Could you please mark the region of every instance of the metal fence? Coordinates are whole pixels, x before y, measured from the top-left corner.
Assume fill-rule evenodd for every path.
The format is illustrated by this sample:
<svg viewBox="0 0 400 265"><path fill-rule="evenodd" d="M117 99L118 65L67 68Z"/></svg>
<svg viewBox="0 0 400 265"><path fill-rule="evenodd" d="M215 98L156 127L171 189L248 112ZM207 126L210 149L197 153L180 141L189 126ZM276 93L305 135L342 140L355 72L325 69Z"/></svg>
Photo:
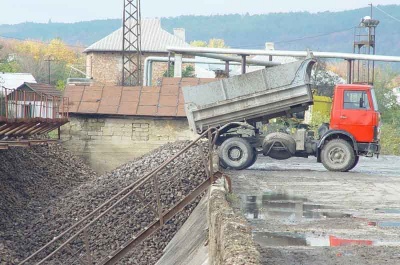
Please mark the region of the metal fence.
<svg viewBox="0 0 400 265"><path fill-rule="evenodd" d="M4 121L15 121L35 118L48 119L68 119L68 107L69 103L68 98L64 97L54 96L29 91L10 89L4 88L0 88L0 119Z"/></svg>

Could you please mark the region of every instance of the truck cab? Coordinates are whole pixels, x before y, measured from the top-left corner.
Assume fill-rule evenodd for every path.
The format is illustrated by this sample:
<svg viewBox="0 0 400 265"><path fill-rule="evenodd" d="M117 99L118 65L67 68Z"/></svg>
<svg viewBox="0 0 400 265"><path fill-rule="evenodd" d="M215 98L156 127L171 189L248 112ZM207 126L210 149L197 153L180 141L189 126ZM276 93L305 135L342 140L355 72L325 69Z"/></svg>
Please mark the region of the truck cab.
<svg viewBox="0 0 400 265"><path fill-rule="evenodd" d="M380 114L378 111L378 105L373 87L368 85L350 84L346 85L339 85L335 87L329 129L322 137L318 146L318 161L323 163L326 168L328 163L328 169L333 169L340 164L345 163L346 159L354 160L354 165L344 167L346 171L354 167L358 162L359 156L366 156L371 157L379 154ZM343 145L349 145L354 153L354 158L352 158L353 154L349 154L350 151Z"/></svg>
<svg viewBox="0 0 400 265"><path fill-rule="evenodd" d="M351 134L358 143L369 143L378 142L378 132L380 115L378 111L378 107L374 90L371 86L359 85L339 85L335 89L331 115L330 128L333 130L342 130Z"/></svg>

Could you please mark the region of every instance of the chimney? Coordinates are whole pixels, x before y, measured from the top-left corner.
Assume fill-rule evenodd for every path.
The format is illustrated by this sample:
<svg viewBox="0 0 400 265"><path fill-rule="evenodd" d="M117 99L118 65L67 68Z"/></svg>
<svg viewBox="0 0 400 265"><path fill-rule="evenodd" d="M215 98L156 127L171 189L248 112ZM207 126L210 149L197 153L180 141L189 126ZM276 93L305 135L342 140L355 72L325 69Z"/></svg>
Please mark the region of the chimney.
<svg viewBox="0 0 400 265"><path fill-rule="evenodd" d="M271 51L275 50L274 45L274 43L272 42L266 42L265 45L265 50L271 50Z"/></svg>
<svg viewBox="0 0 400 265"><path fill-rule="evenodd" d="M174 28L174 35L183 41L186 42L186 38L185 29L183 28Z"/></svg>

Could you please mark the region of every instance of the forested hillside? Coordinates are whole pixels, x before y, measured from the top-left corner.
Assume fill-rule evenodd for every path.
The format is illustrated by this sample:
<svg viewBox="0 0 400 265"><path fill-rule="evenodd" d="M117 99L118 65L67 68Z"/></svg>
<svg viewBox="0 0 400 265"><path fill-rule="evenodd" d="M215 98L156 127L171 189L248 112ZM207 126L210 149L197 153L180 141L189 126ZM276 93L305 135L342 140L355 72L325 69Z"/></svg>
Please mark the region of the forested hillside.
<svg viewBox="0 0 400 265"><path fill-rule="evenodd" d="M237 14L208 16L184 16L169 18L162 18L162 26L171 33L173 28L182 27L186 29L188 41L199 40L208 40L212 38L224 39L228 46L242 48L263 48L266 41L276 42L276 49L288 49L303 50L309 48L313 50L336 51L352 52L353 27L357 25L363 17L370 14L369 8L364 8L340 12L331 12L311 13L305 12L283 13L275 13L263 15L241 15ZM0 25L0 36L21 39L33 39L47 41L59 37L68 44L77 45L89 45L107 35L121 26L121 21L117 19L110 19L68 24L62 23L49 23L45 24L33 23L25 23L14 25ZM400 5L377 6L395 18L392 17L375 8L374 17L382 21L377 30L377 53L381 54L400 55L400 20L395 20L400 18Z"/></svg>

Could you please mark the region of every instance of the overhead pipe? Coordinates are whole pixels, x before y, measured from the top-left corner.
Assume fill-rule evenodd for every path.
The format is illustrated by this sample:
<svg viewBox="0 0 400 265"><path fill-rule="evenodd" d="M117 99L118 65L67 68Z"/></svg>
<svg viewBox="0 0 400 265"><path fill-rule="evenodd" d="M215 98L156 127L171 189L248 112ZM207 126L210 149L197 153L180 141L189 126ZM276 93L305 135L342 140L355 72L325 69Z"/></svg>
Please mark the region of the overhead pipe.
<svg viewBox="0 0 400 265"><path fill-rule="evenodd" d="M175 58L171 57L172 58L166 57L157 57L153 56L151 57L147 57L144 62L144 86L151 86L152 84L151 79L152 81L152 63L155 62L167 62L171 61L171 62L175 61ZM190 63L209 64L226 65L226 61L215 62L211 62L203 59L183 58L182 61L184 63ZM231 64L236 65L240 65L240 63L234 62Z"/></svg>
<svg viewBox="0 0 400 265"><path fill-rule="evenodd" d="M189 53L192 55L208 58L219 59L224 61L237 62L242 63L242 57L232 56L221 55L210 53ZM282 63L269 61L246 58L246 63L250 65L257 65L261 66L270 67L276 66L281 64Z"/></svg>
<svg viewBox="0 0 400 265"><path fill-rule="evenodd" d="M280 56L303 57L307 57L310 52L308 51L299 51L265 50L243 49L214 48L192 47L176 47L168 46L167 50L172 52L186 54L197 53L210 54L222 54L251 55L259 55ZM400 56L369 55L357 54L350 53L330 52L317 52L312 52L313 56L317 58L336 58L348 60L368 60L372 61L393 62L400 62Z"/></svg>

